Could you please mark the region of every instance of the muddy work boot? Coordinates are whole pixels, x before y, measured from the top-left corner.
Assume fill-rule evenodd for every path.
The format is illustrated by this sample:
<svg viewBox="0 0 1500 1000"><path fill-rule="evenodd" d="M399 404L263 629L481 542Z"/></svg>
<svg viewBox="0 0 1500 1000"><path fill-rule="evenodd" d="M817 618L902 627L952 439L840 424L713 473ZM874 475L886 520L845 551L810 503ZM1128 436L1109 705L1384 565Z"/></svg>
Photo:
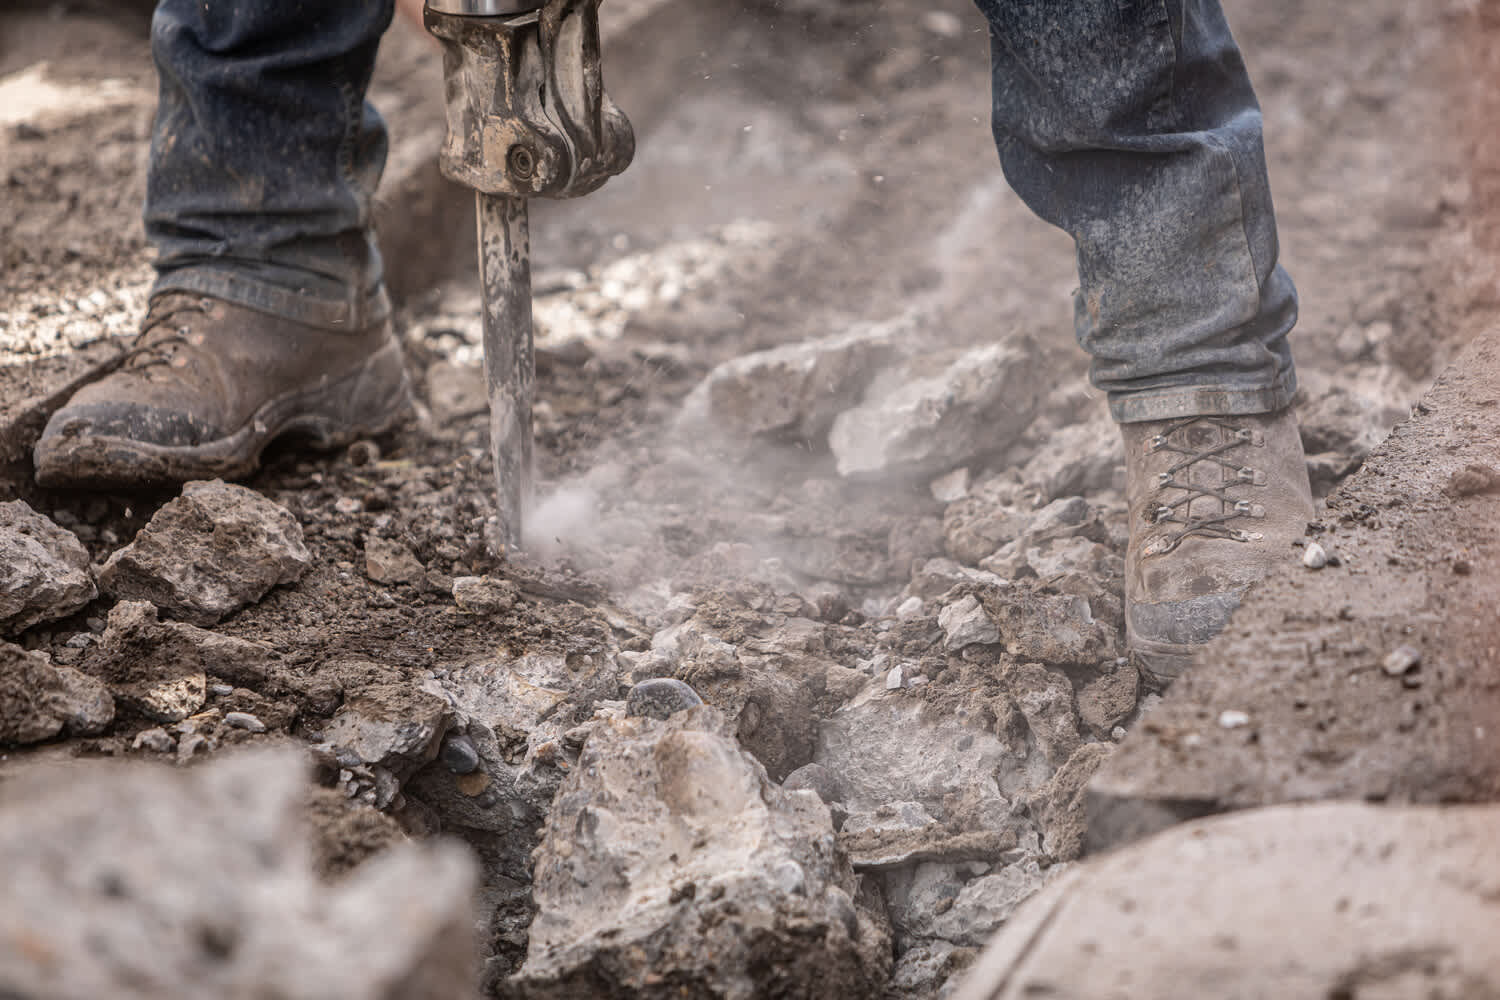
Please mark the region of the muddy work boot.
<svg viewBox="0 0 1500 1000"><path fill-rule="evenodd" d="M1210 416L1121 424L1126 450L1130 528L1126 562L1127 643L1149 681L1162 686L1180 674L1198 647L1222 631L1244 594L1275 563L1294 558L1293 542L1304 534L1314 510L1296 419L1289 408L1273 415Z"/></svg>
<svg viewBox="0 0 1500 1000"><path fill-rule="evenodd" d="M48 422L34 452L37 482L46 487L159 487L195 479L243 477L257 468L264 447L283 434L304 434L315 448L332 448L392 428L408 412L411 397L401 353L388 320L357 331L328 331L196 294L170 293L155 297L136 341L119 370L79 390Z"/></svg>

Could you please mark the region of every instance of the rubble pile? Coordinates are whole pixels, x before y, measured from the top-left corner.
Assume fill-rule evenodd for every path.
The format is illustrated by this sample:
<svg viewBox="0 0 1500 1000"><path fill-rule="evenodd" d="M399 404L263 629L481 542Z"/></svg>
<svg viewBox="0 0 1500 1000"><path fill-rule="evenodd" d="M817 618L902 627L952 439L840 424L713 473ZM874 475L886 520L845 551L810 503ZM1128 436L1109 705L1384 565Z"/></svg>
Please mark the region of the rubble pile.
<svg viewBox="0 0 1500 1000"><path fill-rule="evenodd" d="M325 798L312 816L347 840L345 868L384 843L382 813L413 837L456 836L478 858L483 987L510 997L829 995L937 996L1023 901L1063 873L1082 851L1082 788L1152 698L1123 654L1121 587L1126 529L1116 437L1098 401L1046 384L1023 334L981 349L910 355L911 317L735 358L686 386L666 440L639 446L607 474L590 472L585 528L558 527L550 563L497 562L482 546L489 477L466 449L464 403L429 432L463 456L444 470L358 445L326 476L307 465L272 491L194 482L127 532L109 511L58 509L59 524L21 502L0 505L0 547L14 554L0 606L15 644L5 644L0 739L12 747L69 737L99 751L188 764L232 748L294 736L308 747ZM1325 424L1311 429L1354 463L1362 438ZM440 360L430 370L439 394L465 366Z"/></svg>

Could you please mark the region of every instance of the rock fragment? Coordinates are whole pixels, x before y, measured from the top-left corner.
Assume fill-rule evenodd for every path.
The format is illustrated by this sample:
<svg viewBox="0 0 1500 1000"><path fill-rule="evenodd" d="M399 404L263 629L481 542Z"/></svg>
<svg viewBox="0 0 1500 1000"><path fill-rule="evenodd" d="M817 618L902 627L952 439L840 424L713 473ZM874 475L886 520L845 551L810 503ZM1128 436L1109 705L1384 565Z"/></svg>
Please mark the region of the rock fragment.
<svg viewBox="0 0 1500 1000"><path fill-rule="evenodd" d="M506 985L507 995L533 1000L587 996L603 1000L660 996L666 983L673 995L732 997L765 995L767 970L774 970L776 995L791 998L874 995L890 974L889 938L872 913L854 906L855 876L838 850L827 808L814 796L784 791L769 782L762 767L737 747L719 713L703 706L667 720L621 719L596 725L579 762L555 799L535 865L536 914L525 965Z"/></svg>
<svg viewBox="0 0 1500 1000"><path fill-rule="evenodd" d="M896 355L903 341L910 342L911 320L897 320L809 342L790 344L735 358L719 365L698 385L685 402L681 421L700 430L705 425L743 437L765 435L819 441L840 411L854 405L872 380Z"/></svg>
<svg viewBox="0 0 1500 1000"><path fill-rule="evenodd" d="M467 576L457 578L453 581L452 594L459 609L467 613L478 615L491 615L510 610L518 600L518 590L514 584L505 579L488 576Z"/></svg>
<svg viewBox="0 0 1500 1000"><path fill-rule="evenodd" d="M1108 734L1134 711L1139 696L1140 686L1139 670L1127 661L1116 665L1113 669L1085 685L1078 693L1077 700L1080 719L1091 731L1101 736Z"/></svg>
<svg viewBox="0 0 1500 1000"><path fill-rule="evenodd" d="M345 703L324 728L324 741L354 753L363 764L382 768L403 779L437 756L451 716L447 703L436 695L401 684L370 685Z"/></svg>
<svg viewBox="0 0 1500 1000"><path fill-rule="evenodd" d="M35 511L24 502L18 500L0 504L0 635L16 634L38 623L65 617L85 606L97 596L88 554L75 535Z"/></svg>
<svg viewBox="0 0 1500 1000"><path fill-rule="evenodd" d="M1309 569L1316 570L1322 569L1328 565L1329 559L1326 551L1321 544L1315 541L1309 541L1306 546L1302 558L1303 565Z"/></svg>
<svg viewBox="0 0 1500 1000"><path fill-rule="evenodd" d="M31 744L52 738L66 731L74 735L92 735L103 731L114 719L114 703L107 689L95 679L68 667L54 666L43 654L28 652L11 643L0 642L0 746Z"/></svg>
<svg viewBox="0 0 1500 1000"><path fill-rule="evenodd" d="M245 683L263 681L269 672L269 649L261 644L210 632L182 622L159 622L156 607L145 601L123 601L110 610L105 631L83 664L88 672L106 682L121 702L156 722L176 722L200 710L207 699L207 672Z"/></svg>
<svg viewBox="0 0 1500 1000"><path fill-rule="evenodd" d="M1001 637L999 630L990 618L977 598L971 594L956 603L945 606L939 614L937 622L944 632L945 646L948 650L958 652L970 645L998 643Z"/></svg>
<svg viewBox="0 0 1500 1000"><path fill-rule="evenodd" d="M224 723L231 728L241 729L253 733L265 733L267 728L264 722L254 714L242 712L227 712L224 717Z"/></svg>
<svg viewBox="0 0 1500 1000"><path fill-rule="evenodd" d="M317 876L303 824L304 765L297 753L243 754L191 770L95 762L72 766L63 774L32 772L6 782L6 809L0 813L0 861L8 874L0 885L0 983L17 996L108 997L118 1000L186 1000L204 997L376 1000L473 997L477 969L470 898L475 872L465 850L445 845L398 844L331 886Z"/></svg>
<svg viewBox="0 0 1500 1000"><path fill-rule="evenodd" d="M100 584L107 594L123 600L146 600L180 618L197 625L210 625L262 598L273 587L299 580L310 562L300 525L290 512L247 488L214 480L187 483L179 497L162 507L131 543L112 555L100 573Z"/></svg>
<svg viewBox="0 0 1500 1000"><path fill-rule="evenodd" d="M372 535L365 539L365 562L366 574L372 581L383 584L408 583L421 580L426 570L409 547L399 542Z"/></svg>
<svg viewBox="0 0 1500 1000"><path fill-rule="evenodd" d="M877 476L902 477L941 472L1006 447L1028 426L1037 406L1040 380L1036 369L1038 352L1024 339L979 347L962 355L944 370L926 375L910 367L884 372L867 390L863 403L838 415L828 439L842 477Z"/></svg>
<svg viewBox="0 0 1500 1000"><path fill-rule="evenodd" d="M641 681L632 686L626 698L626 717L643 717L665 720L677 713L703 704L701 697L687 684L674 678L654 678Z"/></svg>

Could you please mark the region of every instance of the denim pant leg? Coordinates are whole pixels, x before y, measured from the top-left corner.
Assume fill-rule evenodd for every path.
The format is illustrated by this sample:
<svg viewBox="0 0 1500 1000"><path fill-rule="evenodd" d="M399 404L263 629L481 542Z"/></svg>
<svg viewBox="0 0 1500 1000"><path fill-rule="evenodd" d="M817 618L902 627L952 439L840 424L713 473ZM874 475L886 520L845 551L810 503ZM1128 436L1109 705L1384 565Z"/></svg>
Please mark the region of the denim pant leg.
<svg viewBox="0 0 1500 1000"><path fill-rule="evenodd" d="M1092 355L1091 379L1108 397L1115 420L1127 422L1195 415L1273 412L1289 403L1296 383L1287 337L1297 316L1296 289L1278 262L1278 243L1262 143L1262 117L1245 68L1217 0L975 0L991 24L994 132L1006 178L1031 209L1075 238L1080 281L1075 310L1078 341Z"/></svg>
<svg viewBox="0 0 1500 1000"><path fill-rule="evenodd" d="M359 2L273 0L209 3L198 0L158 0L152 26L152 47L161 89L152 140L145 219L147 235L158 250L156 292L181 290L213 295L257 309L326 328L358 328L383 318L389 310L371 224L372 202L388 150L384 123L364 99L380 37L392 19L394 0Z"/></svg>

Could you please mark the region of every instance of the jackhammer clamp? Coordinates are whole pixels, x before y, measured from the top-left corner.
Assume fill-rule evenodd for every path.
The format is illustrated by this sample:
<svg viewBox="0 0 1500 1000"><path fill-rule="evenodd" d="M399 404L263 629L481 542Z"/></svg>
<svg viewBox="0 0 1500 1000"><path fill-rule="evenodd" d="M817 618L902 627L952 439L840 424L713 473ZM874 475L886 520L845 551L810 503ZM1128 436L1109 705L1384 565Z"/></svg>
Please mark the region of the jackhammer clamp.
<svg viewBox="0 0 1500 1000"><path fill-rule="evenodd" d="M483 306L483 338L498 505L493 545L501 552L520 546L525 509L530 504L532 469L532 391L534 368L527 198L566 198L589 193L626 168L634 155L634 135L628 120L604 92L600 61L599 0L426 0L424 26L443 43L447 131L439 162L444 175L475 190Z"/></svg>
<svg viewBox="0 0 1500 1000"><path fill-rule="evenodd" d="M447 133L440 164L446 176L480 192L521 197L567 198L589 193L626 168L634 154L634 135L627 118L603 91L598 0L429 0L423 15L426 28L444 43Z"/></svg>

